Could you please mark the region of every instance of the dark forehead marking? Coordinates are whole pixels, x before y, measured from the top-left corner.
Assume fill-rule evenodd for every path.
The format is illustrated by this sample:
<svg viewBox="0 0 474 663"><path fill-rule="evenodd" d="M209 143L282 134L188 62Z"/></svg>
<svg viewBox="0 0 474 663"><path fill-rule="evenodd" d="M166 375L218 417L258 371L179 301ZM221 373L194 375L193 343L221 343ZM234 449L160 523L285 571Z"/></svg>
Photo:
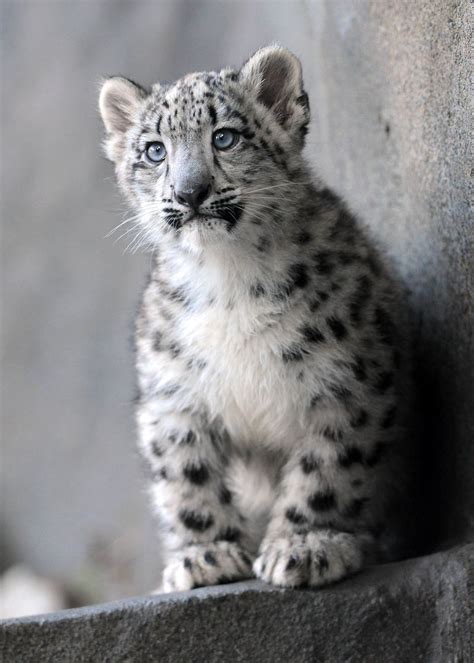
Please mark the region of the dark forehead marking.
<svg viewBox="0 0 474 663"><path fill-rule="evenodd" d="M208 109L209 114L212 124L215 124L217 119L216 111L213 105L211 104L209 104Z"/></svg>
<svg viewBox="0 0 474 663"><path fill-rule="evenodd" d="M139 135L138 133L138 137L139 141L144 135L146 135L150 133L150 127L146 126L144 126L140 131Z"/></svg>
<svg viewBox="0 0 474 663"><path fill-rule="evenodd" d="M247 118L235 108L228 107L226 110L231 118L235 118L239 119L245 124L249 123L248 122Z"/></svg>
<svg viewBox="0 0 474 663"><path fill-rule="evenodd" d="M180 128L184 130L183 120L180 116L182 112L195 126L200 127L206 114L213 125L219 121L236 120L241 124L240 131L248 131L249 119L254 119L246 116L246 104L233 83L238 78L232 71L219 74L215 72L203 72L196 74L191 78L180 79L159 89L150 100L148 107L148 130L160 133L164 122L172 133ZM253 133L247 137L253 137Z"/></svg>

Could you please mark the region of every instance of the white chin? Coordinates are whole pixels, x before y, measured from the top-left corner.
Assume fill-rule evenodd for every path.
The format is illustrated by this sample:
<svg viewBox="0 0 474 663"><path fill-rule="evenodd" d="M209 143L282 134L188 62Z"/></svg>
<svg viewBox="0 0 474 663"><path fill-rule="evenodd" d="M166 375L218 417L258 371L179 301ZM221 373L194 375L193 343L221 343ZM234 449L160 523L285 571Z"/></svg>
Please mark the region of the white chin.
<svg viewBox="0 0 474 663"><path fill-rule="evenodd" d="M189 251L196 254L201 253L205 246L211 244L228 239L228 233L225 228L223 222L217 219L209 218L209 221L199 220L189 222L182 227L181 234L181 239L183 247Z"/></svg>

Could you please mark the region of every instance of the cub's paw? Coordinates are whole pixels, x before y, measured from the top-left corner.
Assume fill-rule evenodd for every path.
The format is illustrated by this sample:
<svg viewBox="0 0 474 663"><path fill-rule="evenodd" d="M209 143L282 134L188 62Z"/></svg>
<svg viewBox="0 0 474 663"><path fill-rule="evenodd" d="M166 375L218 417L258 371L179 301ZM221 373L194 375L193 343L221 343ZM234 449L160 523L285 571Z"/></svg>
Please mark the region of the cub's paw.
<svg viewBox="0 0 474 663"><path fill-rule="evenodd" d="M252 561L249 555L238 544L223 541L213 543L194 545L189 546L176 554L164 569L162 591L166 592L187 590L203 586L227 583L252 577Z"/></svg>
<svg viewBox="0 0 474 663"><path fill-rule="evenodd" d="M253 566L254 571L257 577L265 581L283 587L314 586L320 586L337 581L359 570L363 563L363 556L360 543L356 537L351 534L325 530L299 535L290 535L289 537L263 541L260 549L260 553Z"/></svg>

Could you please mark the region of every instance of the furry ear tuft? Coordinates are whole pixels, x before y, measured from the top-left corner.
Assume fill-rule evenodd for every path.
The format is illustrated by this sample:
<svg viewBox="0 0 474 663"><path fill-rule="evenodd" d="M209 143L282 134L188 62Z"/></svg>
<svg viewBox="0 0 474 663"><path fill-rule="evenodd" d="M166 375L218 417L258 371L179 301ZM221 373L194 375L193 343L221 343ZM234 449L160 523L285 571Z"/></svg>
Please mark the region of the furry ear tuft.
<svg viewBox="0 0 474 663"><path fill-rule="evenodd" d="M141 102L147 95L146 91L141 87L128 79L117 76L105 80L101 88L99 99L99 109L107 135L104 145L107 157L113 161L117 162L124 144L124 135L136 119Z"/></svg>
<svg viewBox="0 0 474 663"><path fill-rule="evenodd" d="M117 76L105 80L100 91L99 102L99 109L105 128L108 133L118 132L122 133L126 131L132 123L141 100L145 98L146 94L145 90L133 82L125 78Z"/></svg>
<svg viewBox="0 0 474 663"><path fill-rule="evenodd" d="M309 119L309 104L307 95L303 88L302 69L300 61L289 50L277 45L271 45L258 50L243 66L240 71L239 77L249 88L256 91L258 101L272 111L281 125L289 131L295 130L300 139L304 137Z"/></svg>

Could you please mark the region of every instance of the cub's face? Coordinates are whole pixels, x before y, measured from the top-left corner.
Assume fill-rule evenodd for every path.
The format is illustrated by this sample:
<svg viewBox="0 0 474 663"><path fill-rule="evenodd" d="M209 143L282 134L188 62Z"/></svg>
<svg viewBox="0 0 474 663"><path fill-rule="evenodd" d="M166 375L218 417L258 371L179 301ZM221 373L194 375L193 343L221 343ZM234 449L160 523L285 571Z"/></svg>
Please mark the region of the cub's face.
<svg viewBox="0 0 474 663"><path fill-rule="evenodd" d="M106 80L102 87L99 104L106 131L105 152L114 163L119 183L136 213L134 218L141 227L144 242L153 248L167 237L191 250L201 250L206 244L239 239L252 240L261 224L277 223L279 212L291 198L295 183L301 175L301 153L309 117L307 97L303 89L300 63L291 53L279 47L260 49L239 71L223 70L219 72L189 74L172 85L155 85L150 92L119 76Z"/></svg>

